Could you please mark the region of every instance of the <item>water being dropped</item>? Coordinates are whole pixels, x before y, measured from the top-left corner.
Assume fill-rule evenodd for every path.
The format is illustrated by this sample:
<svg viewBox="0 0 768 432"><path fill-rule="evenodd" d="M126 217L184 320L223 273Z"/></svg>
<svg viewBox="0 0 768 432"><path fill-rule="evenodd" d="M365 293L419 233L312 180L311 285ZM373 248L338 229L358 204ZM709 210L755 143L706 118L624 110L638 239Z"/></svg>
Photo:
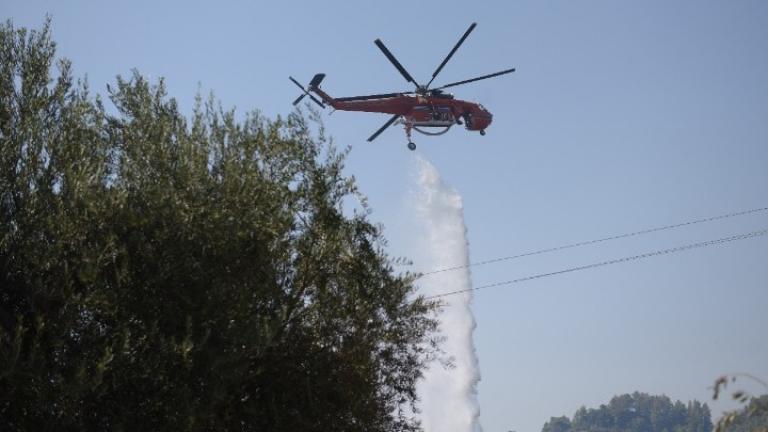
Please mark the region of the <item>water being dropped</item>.
<svg viewBox="0 0 768 432"><path fill-rule="evenodd" d="M473 341L473 332L476 325L471 307L472 292L464 292L445 299L446 304L440 316L441 335L445 338L442 347L454 366L449 368L436 362L426 371L418 389L422 407L421 419L425 432L482 432L479 419L480 413L477 397L477 386L480 379L479 367ZM416 190L414 207L418 216L423 269L438 269L469 264L469 247L464 219L462 197L456 190L445 184L434 166L424 158L418 158L416 164ZM471 289L471 280L469 268L459 270L428 275L419 281L420 294L428 295Z"/></svg>

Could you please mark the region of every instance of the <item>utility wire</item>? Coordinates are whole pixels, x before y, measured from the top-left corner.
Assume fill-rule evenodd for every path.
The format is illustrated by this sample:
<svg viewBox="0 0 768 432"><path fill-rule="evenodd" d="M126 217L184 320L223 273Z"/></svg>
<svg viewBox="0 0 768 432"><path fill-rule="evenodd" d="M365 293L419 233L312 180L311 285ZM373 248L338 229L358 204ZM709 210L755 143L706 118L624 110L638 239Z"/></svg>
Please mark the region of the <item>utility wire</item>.
<svg viewBox="0 0 768 432"><path fill-rule="evenodd" d="M472 288L454 291L425 297L427 299L434 299L462 293L501 286L514 284L541 278L600 267L662 255L727 243L734 241L747 239L762 236L768 234L768 229L712 240L690 244L668 249L659 250L638 255L615 259L577 267L573 267L557 271L547 273L543 273L516 279L490 284Z"/></svg>
<svg viewBox="0 0 768 432"><path fill-rule="evenodd" d="M764 207L743 211L730 213L676 224L653 228L587 241L550 248L509 256L471 263L464 265L455 266L422 273L419 277L450 271L458 270L467 268L536 255L589 245L607 241L625 238L667 230L703 223L756 213L768 211L768 207Z"/></svg>

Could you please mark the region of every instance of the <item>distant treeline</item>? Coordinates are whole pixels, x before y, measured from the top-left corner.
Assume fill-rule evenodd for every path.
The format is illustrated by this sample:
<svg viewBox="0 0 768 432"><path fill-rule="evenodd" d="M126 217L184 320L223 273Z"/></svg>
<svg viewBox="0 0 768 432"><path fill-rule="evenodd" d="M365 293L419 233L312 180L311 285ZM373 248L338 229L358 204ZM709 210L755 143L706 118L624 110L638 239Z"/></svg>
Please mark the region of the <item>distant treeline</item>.
<svg viewBox="0 0 768 432"><path fill-rule="evenodd" d="M711 432L713 428L710 410L706 403L703 404L695 400L686 404L680 401L672 402L668 396L655 396L637 392L613 397L607 405L602 405L598 408L589 408L582 407L574 413L572 420L565 416L552 418L542 427L542 432L569 432L573 431L606 432Z"/></svg>
<svg viewBox="0 0 768 432"><path fill-rule="evenodd" d="M570 418L564 416L551 418L542 428L542 432L713 432L713 424L710 410L707 404L695 400L684 403L678 400L674 402L668 397L663 395L659 396L636 392L613 397L607 405L602 405L598 408L589 408L582 407ZM763 409L768 405L768 394L750 401L723 430L730 432L750 432L765 431L768 426L768 410Z"/></svg>

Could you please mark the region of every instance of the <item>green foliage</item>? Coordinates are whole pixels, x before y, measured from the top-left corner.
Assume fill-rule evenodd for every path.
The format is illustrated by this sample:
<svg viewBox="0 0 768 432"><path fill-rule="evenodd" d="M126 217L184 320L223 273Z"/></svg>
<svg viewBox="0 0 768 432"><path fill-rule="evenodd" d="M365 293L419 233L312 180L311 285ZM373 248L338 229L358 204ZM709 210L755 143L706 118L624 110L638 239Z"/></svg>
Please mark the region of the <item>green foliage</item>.
<svg viewBox="0 0 768 432"><path fill-rule="evenodd" d="M717 422L715 432L768 432L768 394L756 397L741 388L731 392L731 398L740 404L740 409L725 412ZM729 383L733 384L740 378L745 378L753 383L759 384L768 391L768 383L753 375L746 373L737 373L719 377L715 382L713 388L713 399L717 400L721 393L725 392Z"/></svg>
<svg viewBox="0 0 768 432"><path fill-rule="evenodd" d="M718 421L717 426L718 431L731 432L768 432L768 394L763 396L749 399L740 410L725 413L723 417Z"/></svg>
<svg viewBox="0 0 768 432"><path fill-rule="evenodd" d="M59 61L57 77L50 76L55 50L47 22L40 32L14 28L10 21L0 27L0 401L0 430L222 430L359 431L414 430L415 382L435 349L436 304L414 296L413 275L396 275L379 227L369 222L366 207L349 215L341 211L345 199L362 200L353 181L342 174L344 157L300 112L273 121L253 112L238 122L233 114L199 98L191 118L184 117L162 83L150 84L137 72L108 90L117 113L108 115L100 99L89 96L87 84L72 78L68 61Z"/></svg>
<svg viewBox="0 0 768 432"><path fill-rule="evenodd" d="M542 427L542 432L568 432L572 430L572 426L571 422L569 418L565 416L559 417L551 417L549 421Z"/></svg>
<svg viewBox="0 0 768 432"><path fill-rule="evenodd" d="M686 405L679 401L673 403L667 396L653 396L643 393L636 393L617 396L613 397L608 405L602 405L596 409L579 408L571 421L566 417L554 417L544 425L542 432L688 432L712 432L712 425L708 406L697 401L690 402Z"/></svg>

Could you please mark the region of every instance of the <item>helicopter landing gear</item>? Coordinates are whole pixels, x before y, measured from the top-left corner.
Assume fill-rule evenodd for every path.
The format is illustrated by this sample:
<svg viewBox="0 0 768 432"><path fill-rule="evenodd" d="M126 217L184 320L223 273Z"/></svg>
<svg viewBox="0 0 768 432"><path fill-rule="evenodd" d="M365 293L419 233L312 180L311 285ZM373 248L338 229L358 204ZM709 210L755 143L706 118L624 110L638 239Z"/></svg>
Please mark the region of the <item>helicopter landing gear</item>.
<svg viewBox="0 0 768 432"><path fill-rule="evenodd" d="M412 142L411 137L411 136L413 125L411 122L406 121L405 124L405 131L408 139L408 143L407 146L409 150L414 151L416 148L416 144Z"/></svg>
<svg viewBox="0 0 768 432"><path fill-rule="evenodd" d="M485 136L486 133L485 130L480 130L479 132L481 136Z"/></svg>

